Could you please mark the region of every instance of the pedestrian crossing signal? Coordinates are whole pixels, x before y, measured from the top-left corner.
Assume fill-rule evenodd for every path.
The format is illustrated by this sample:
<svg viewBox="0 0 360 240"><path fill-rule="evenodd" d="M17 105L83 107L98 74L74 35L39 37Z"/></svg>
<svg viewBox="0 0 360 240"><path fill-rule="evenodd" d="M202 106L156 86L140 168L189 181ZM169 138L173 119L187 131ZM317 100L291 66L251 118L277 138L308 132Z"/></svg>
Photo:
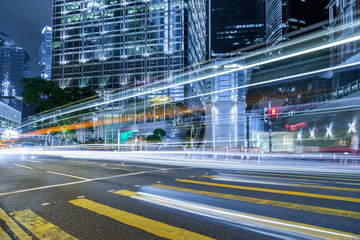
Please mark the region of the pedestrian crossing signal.
<svg viewBox="0 0 360 240"><path fill-rule="evenodd" d="M272 122L276 121L277 115L277 111L278 113L277 108L273 107L275 108L271 108L269 112L270 113L269 116L269 120Z"/></svg>

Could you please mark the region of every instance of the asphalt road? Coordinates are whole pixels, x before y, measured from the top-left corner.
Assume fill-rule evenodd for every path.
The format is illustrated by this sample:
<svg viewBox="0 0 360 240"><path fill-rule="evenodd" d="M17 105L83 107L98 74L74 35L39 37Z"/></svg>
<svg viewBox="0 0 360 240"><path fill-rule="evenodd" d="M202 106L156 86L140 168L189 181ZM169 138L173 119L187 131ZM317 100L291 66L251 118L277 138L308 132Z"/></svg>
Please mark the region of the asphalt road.
<svg viewBox="0 0 360 240"><path fill-rule="evenodd" d="M205 168L144 163L119 159L115 161L39 156L3 155L0 160L0 239L138 239L318 239L358 239L360 234L360 168L355 166L349 171L341 166L332 166L334 171L302 170L287 168L271 168L242 165L237 169L216 168L209 165Z"/></svg>

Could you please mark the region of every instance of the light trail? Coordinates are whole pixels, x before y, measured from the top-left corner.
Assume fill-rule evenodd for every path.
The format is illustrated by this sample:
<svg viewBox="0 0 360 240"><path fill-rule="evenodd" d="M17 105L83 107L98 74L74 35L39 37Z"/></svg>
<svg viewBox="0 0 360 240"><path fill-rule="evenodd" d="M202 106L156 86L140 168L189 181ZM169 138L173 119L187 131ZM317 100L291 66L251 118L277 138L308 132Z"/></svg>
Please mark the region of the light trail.
<svg viewBox="0 0 360 240"><path fill-rule="evenodd" d="M256 83L248 84L241 86L230 88L225 89L197 95L184 98L182 99L184 100L211 95L220 93L230 91L247 88L263 85L279 82L291 79L308 76L317 74L329 71L338 70L340 69L352 67L360 65L360 62L356 62L354 63L346 64L344 65L327 68L314 71L312 71L305 73L297 74L285 77L277 78L260 82ZM169 102L164 102L166 103L177 102L175 101L167 101Z"/></svg>
<svg viewBox="0 0 360 240"><path fill-rule="evenodd" d="M236 90L241 89L273 83L306 76L318 74L324 72L342 69L356 66L360 65L360 62L356 62L354 63L348 64L312 71L305 73L297 74L285 77L273 79L261 82L249 84L241 86L220 90L202 94L194 96L187 97L182 100L184 100L216 94L224 92ZM73 130L98 126L123 122L129 122L134 121L134 117L128 120L125 120L120 117L114 117L110 119L103 119L95 121L90 120L88 121L72 124L53 127L46 128L22 134L22 136L42 135L43 134L64 131L69 130ZM341 109L345 111L343 107L339 107L335 108L320 110L313 110L310 112L299 112L299 114L307 115L320 113L325 110L327 114L330 110L337 110ZM154 117L153 113L149 113L144 116L148 119L153 119ZM173 115L173 113L164 114L154 116L156 117L165 117ZM344 107L350 110L360 105L350 106ZM165 105L176 101L174 100L172 101L165 102Z"/></svg>
<svg viewBox="0 0 360 240"><path fill-rule="evenodd" d="M79 107L75 109L65 111L58 113L52 114L48 116L44 116L40 119L29 122L20 126L23 127L51 118L90 108L109 104L115 102L133 98L154 93L176 87L215 77L243 70L250 69L260 66L272 63L281 61L286 59L308 54L340 45L360 40L360 35L358 35L323 45L300 51L288 54L282 56L267 60L262 61L228 70L195 78L190 80L186 80L181 82L158 88L134 94L96 103L90 104L86 106ZM254 86L261 83L254 83Z"/></svg>

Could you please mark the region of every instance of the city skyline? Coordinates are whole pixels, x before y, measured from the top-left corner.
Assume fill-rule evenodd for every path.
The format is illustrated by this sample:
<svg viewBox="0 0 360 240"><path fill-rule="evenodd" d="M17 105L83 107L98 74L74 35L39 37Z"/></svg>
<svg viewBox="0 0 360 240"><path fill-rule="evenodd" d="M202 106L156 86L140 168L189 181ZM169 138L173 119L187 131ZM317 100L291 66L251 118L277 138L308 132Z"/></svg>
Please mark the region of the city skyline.
<svg viewBox="0 0 360 240"><path fill-rule="evenodd" d="M0 239L126 240L131 239L212 240L247 239L360 239L360 184L359 166L360 103L360 0L29 0L13 0L0 6Z"/></svg>
<svg viewBox="0 0 360 240"><path fill-rule="evenodd" d="M2 31L8 35L14 40L14 42L23 47L29 55L31 59L30 75L33 77L40 76L40 70L38 66L39 55L38 50L39 45L41 44L42 38L41 32L45 25L51 26L52 1L46 0L33 0L29 1L15 0L10 1L4 1L1 3L0 14L0 31Z"/></svg>

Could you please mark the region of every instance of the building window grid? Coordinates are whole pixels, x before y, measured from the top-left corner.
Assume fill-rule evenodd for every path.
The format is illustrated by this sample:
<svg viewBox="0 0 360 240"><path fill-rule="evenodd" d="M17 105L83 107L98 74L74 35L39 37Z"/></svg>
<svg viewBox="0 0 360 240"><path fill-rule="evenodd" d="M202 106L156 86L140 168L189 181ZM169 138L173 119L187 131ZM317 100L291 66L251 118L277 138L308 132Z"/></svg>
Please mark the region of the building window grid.
<svg viewBox="0 0 360 240"><path fill-rule="evenodd" d="M61 44L57 44L59 48L64 48L67 42L71 47L68 52L54 50L54 59L62 58L63 65L54 64L54 68L62 71L55 76L62 78L65 82L69 82L74 75L76 70L70 68L66 69L68 64L74 68L100 65L103 72L103 77L109 79L118 78L119 83L125 82L131 84L136 71L144 67L151 69L150 73L141 72L141 78L145 78L150 76L153 70L158 69L153 75L154 79L163 74L166 78L182 70L188 63L184 47L184 41L188 41L184 34L184 32L187 27L183 18L185 14L184 9L175 15L175 19L168 17L168 22L161 22L163 18L167 18L167 13L160 16L154 15L153 25L147 27L145 31L140 36L148 38L145 44L140 45L140 41L133 41L131 45L124 42L126 33L127 37L132 39L136 38L138 32L144 29L135 27L127 29L127 24L134 21L146 19L147 15L142 12L129 17L125 17L125 10L131 6L122 9L122 16L115 18L110 21L102 19L102 23L92 22L86 26L100 27L109 26L116 24L122 40L119 40L112 45L111 40L112 42L117 35L105 33L101 37L98 32L88 36L84 36L84 24L73 23L69 24L64 21L62 22L63 28L59 29L70 31L77 29L81 29L78 35L65 39L60 39ZM94 51L96 49L103 53L107 48L114 55L102 62L96 59L84 59L84 62L74 61L81 60L81 56ZM96 71L92 70L80 77L82 84L93 84L98 81L100 77L94 77ZM94 46L89 46L88 50L84 49L84 39L97 39L106 40L108 37L109 43L94 44ZM157 44L156 41L164 37L159 36L155 37L150 34L157 34L159 28L163 28L169 34L164 38L168 40L163 43ZM139 48L138 55L125 56L131 51L137 47ZM121 70L116 73L117 76L112 75L114 68L116 64L120 65ZM202 41L205 47L205 35L198 41L194 41L190 44L195 45ZM131 69L125 69L131 65L136 65L137 61L141 63L141 67L134 67ZM168 54L162 46L165 44L168 45ZM144 54L144 50L151 54L145 57L140 55ZM81 42L81 46L75 47L77 41ZM192 53L193 59L201 59L201 57L194 58L196 54ZM190 47L199 51L199 47ZM122 7L114 8L114 12ZM163 61L162 66L158 61ZM64 27L66 25L71 25L71 27ZM54 30L58 28L54 25ZM65 54L69 57L65 59ZM174 38L174 32L177 38ZM206 51L203 50L203 56ZM55 39L59 41L59 37Z"/></svg>

